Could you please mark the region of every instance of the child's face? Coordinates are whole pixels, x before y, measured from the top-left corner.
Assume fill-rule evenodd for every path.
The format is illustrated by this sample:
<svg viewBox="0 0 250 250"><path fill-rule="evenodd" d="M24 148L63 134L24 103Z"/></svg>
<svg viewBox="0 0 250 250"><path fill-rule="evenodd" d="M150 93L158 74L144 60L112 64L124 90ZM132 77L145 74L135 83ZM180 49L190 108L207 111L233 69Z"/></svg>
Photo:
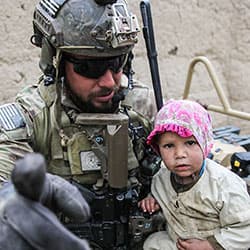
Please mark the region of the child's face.
<svg viewBox="0 0 250 250"><path fill-rule="evenodd" d="M172 132L165 132L159 136L158 141L159 150L163 161L170 171L181 177L189 177L190 175L199 173L201 167L203 162L203 154L201 149L194 136L189 137L185 138L181 137L177 134Z"/></svg>

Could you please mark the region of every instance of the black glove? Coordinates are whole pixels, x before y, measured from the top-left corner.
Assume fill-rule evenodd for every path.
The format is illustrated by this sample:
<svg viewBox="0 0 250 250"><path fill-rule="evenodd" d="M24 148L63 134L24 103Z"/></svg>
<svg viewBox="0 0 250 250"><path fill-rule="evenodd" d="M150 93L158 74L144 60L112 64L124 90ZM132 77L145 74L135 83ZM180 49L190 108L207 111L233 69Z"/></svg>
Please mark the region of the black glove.
<svg viewBox="0 0 250 250"><path fill-rule="evenodd" d="M57 249L64 250L89 250L88 243L84 240L78 238L64 227L50 210L43 205L47 205L55 210L60 210L66 213L70 218L71 216L75 219L86 220L90 215L90 210L86 202L78 190L66 181L57 176L46 174L45 161L43 157L39 154L28 154L21 160L17 161L12 174L12 183L9 183L0 190L0 243L1 249L10 250L32 250L39 249L53 250Z"/></svg>

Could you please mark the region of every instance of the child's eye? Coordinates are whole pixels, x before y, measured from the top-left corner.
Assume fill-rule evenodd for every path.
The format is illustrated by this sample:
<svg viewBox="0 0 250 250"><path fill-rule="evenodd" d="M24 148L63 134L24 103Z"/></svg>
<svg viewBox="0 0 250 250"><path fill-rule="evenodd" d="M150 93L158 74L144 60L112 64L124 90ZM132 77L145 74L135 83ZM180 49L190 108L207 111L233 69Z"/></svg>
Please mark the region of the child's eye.
<svg viewBox="0 0 250 250"><path fill-rule="evenodd" d="M164 144L163 147L165 148L169 148L173 147L173 144L171 143L166 143L168 144Z"/></svg>
<svg viewBox="0 0 250 250"><path fill-rule="evenodd" d="M194 140L190 140L186 142L188 145L196 145L198 143Z"/></svg>

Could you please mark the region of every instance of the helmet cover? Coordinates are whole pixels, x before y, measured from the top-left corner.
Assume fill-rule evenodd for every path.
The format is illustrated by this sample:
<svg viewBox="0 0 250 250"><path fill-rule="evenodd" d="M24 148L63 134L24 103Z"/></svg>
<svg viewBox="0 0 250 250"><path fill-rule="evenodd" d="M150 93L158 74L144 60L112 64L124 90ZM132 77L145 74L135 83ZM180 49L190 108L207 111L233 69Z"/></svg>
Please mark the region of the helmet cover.
<svg viewBox="0 0 250 250"><path fill-rule="evenodd" d="M41 45L41 37L46 38L54 48L59 49L74 54L95 57L106 57L119 55L128 53L137 41L137 34L140 30L136 16L129 12L127 5L125 0L109 1L102 1L106 4L97 4L101 1L87 0L41 0L37 5L34 14L34 18L33 22L35 34L41 35L36 37L36 43Z"/></svg>

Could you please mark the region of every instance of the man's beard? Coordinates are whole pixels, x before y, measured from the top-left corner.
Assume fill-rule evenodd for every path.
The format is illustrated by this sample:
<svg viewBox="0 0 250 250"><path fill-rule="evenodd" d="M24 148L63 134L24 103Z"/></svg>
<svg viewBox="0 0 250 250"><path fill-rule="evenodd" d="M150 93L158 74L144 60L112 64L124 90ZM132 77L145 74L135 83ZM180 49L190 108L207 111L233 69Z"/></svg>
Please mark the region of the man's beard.
<svg viewBox="0 0 250 250"><path fill-rule="evenodd" d="M123 100L125 96L122 90L119 88L114 89L115 93L113 97L109 102L105 103L103 103L101 107L97 107L93 105L91 101L83 101L81 97L71 89L70 85L67 80L63 83L65 83L65 88L66 94L75 105L84 113L113 113L118 109L120 101ZM103 88L99 93L91 95L93 96L93 97L98 94L100 95L104 95L107 93L111 90L107 88Z"/></svg>

